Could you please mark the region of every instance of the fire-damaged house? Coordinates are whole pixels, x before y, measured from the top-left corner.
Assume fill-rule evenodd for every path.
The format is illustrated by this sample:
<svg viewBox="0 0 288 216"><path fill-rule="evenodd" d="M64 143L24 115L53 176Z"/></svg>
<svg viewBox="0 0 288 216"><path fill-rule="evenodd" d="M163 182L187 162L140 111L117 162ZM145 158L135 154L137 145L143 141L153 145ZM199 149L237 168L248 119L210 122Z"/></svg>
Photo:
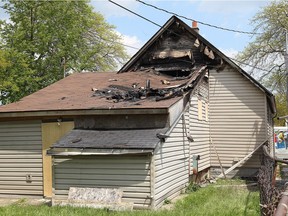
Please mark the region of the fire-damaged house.
<svg viewBox="0 0 288 216"><path fill-rule="evenodd" d="M132 203L134 208L145 208L158 209L166 199L171 199L178 195L188 184L190 177L202 172L217 176L221 173L220 164L226 172L222 175L254 176L258 169L261 161L259 146L264 144L272 146L272 118L276 111L273 95L220 51L200 35L197 30L190 27L174 16L117 72L105 73L78 73L67 77L17 102L0 107L0 196L40 196L53 197L54 202L68 200L69 189L73 187L86 188L115 188L122 191L122 201Z"/></svg>

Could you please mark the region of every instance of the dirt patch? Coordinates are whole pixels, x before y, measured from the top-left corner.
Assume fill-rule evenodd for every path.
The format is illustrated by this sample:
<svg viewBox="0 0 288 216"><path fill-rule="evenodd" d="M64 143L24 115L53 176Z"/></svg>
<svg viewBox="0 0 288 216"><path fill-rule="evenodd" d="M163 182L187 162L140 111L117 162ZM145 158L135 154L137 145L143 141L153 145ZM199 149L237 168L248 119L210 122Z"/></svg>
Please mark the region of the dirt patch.
<svg viewBox="0 0 288 216"><path fill-rule="evenodd" d="M11 199L5 198L0 198L0 206L17 205L41 205L45 204L46 205L50 205L51 203L51 199L43 199L45 198L40 199L22 198L15 198Z"/></svg>

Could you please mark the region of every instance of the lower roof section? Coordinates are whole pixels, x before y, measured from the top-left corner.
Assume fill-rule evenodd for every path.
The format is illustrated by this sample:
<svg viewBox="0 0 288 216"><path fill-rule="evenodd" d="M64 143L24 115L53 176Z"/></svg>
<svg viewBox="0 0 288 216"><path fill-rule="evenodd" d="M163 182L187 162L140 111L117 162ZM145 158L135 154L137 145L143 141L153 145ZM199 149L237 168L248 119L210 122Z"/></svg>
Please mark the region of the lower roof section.
<svg viewBox="0 0 288 216"><path fill-rule="evenodd" d="M53 155L59 155L62 151L62 155L71 155L75 155L100 154L109 154L138 153L150 152L154 150L162 137L169 128L158 128L156 129L143 129L121 130L91 130L75 129L71 131L54 144L48 152L48 154Z"/></svg>

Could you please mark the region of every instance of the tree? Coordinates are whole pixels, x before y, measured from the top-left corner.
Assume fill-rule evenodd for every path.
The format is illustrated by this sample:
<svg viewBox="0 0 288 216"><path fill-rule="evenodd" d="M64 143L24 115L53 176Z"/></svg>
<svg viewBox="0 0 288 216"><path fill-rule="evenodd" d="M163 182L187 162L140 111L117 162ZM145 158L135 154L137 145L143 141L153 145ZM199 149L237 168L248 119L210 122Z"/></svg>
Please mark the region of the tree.
<svg viewBox="0 0 288 216"><path fill-rule="evenodd" d="M245 62L255 66L255 68L251 71L251 75L253 75L276 95L278 114L285 114L287 111L287 107L282 105L286 103L286 95L287 87L285 75L285 41L286 31L288 31L288 0L279 0L271 3L255 15L251 22L254 27L255 25L254 32L258 32L255 38L236 58L240 61ZM256 68L257 67L265 69L265 71L261 71Z"/></svg>
<svg viewBox="0 0 288 216"><path fill-rule="evenodd" d="M18 52L12 49L7 50L3 49L0 52L0 103L5 104L18 100L28 94L32 93L37 90L37 83L41 79L34 76L34 70L30 69L25 55Z"/></svg>
<svg viewBox="0 0 288 216"><path fill-rule="evenodd" d="M62 78L66 75L72 72L93 71L107 71L114 70L127 59L127 55L123 46L119 43L121 38L114 30L114 26L109 25L101 14L95 13L87 0L77 1L68 0L64 1L51 1L47 0L37 1L26 1L10 0L5 3L3 7L10 16L9 22L2 21L0 32L1 48L8 63L5 67L0 69L0 91L8 92L5 97L1 94L1 98L5 103L15 101L22 97L48 85ZM13 83L9 82L13 79Z"/></svg>

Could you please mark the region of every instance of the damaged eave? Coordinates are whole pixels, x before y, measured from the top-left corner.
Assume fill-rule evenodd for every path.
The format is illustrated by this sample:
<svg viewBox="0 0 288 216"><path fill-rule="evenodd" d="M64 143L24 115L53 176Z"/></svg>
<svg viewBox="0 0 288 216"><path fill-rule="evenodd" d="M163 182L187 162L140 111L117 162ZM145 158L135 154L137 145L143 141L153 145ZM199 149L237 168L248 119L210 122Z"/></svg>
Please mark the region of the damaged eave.
<svg viewBox="0 0 288 216"><path fill-rule="evenodd" d="M99 155L118 155L137 154L153 154L154 149L89 149L71 148L52 148L48 150L47 151L47 155L56 156L80 156Z"/></svg>
<svg viewBox="0 0 288 216"><path fill-rule="evenodd" d="M74 110L60 110L38 111L26 111L4 112L0 112L0 121L1 119L10 118L31 117L42 117L46 116L49 117L60 116L64 116L95 115L118 115L139 114L168 114L168 111L169 112L167 108L139 108L135 109L131 108L123 109L125 108L119 109L114 109L116 108L112 109L96 109Z"/></svg>

